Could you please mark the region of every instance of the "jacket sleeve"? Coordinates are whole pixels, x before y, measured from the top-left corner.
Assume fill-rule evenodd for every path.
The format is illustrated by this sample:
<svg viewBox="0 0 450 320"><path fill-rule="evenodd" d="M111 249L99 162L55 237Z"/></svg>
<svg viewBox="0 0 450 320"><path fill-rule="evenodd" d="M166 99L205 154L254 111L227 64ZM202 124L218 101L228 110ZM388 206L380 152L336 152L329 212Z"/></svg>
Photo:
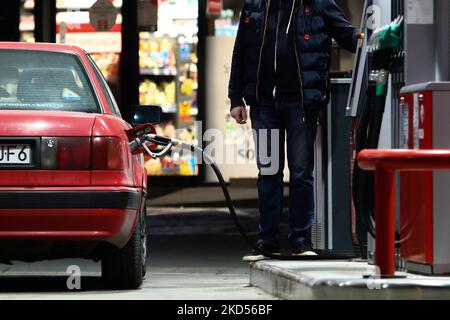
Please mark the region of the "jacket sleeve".
<svg viewBox="0 0 450 320"><path fill-rule="evenodd" d="M244 5L241 14L236 38L232 57L231 70L228 91L228 96L231 102L231 109L240 106L244 106L243 96L244 86L244 76L245 64L244 60L245 54L245 45L243 39L244 18L244 14L245 4Z"/></svg>
<svg viewBox="0 0 450 320"><path fill-rule="evenodd" d="M323 15L326 25L328 32L333 39L343 48L351 52L355 53L356 51L358 41L357 37L358 31L348 20L345 16L343 11L336 3L334 0L322 0L323 6Z"/></svg>

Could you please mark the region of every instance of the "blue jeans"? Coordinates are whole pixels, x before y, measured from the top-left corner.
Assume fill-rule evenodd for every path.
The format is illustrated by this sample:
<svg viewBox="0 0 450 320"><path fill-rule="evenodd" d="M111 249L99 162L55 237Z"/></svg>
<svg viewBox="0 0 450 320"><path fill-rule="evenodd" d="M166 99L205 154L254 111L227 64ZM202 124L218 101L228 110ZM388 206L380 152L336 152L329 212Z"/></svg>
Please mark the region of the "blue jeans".
<svg viewBox="0 0 450 320"><path fill-rule="evenodd" d="M306 111L304 122L299 101L287 102L264 100L258 105L252 106L250 112L257 154L257 163L259 171L258 184L260 219L258 244L264 243L278 246L280 233L279 226L283 208L283 174L285 155L285 143L287 139L287 157L290 174L289 189L289 222L291 231L288 237L292 245L298 242L311 242L311 230L314 220L314 146L317 130L317 111ZM273 129L278 129L279 134L274 134ZM274 143L280 147L273 148Z"/></svg>

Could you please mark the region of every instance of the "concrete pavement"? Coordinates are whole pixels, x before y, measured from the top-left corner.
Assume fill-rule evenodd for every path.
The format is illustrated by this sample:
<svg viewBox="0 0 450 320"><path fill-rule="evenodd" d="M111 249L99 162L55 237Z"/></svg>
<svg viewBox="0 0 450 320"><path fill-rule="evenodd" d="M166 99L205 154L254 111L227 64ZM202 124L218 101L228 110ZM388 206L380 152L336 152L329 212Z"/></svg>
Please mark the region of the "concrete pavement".
<svg viewBox="0 0 450 320"><path fill-rule="evenodd" d="M399 274L406 278L389 279L377 277L375 266L359 261L344 260L340 261L262 261L251 264L250 283L263 289L267 292L284 299L307 300L329 299L336 300L412 300L434 299L450 300L450 277L428 277L404 272Z"/></svg>

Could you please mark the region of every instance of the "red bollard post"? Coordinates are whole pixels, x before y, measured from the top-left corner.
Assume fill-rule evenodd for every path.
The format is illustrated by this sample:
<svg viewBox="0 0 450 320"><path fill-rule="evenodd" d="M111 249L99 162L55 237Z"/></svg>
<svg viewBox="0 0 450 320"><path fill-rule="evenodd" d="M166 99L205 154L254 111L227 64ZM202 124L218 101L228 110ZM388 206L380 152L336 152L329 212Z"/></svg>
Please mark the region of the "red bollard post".
<svg viewBox="0 0 450 320"><path fill-rule="evenodd" d="M395 177L394 172L380 166L378 166L375 172L375 199L376 239L376 243L375 264L380 268L381 276L390 277L395 277Z"/></svg>

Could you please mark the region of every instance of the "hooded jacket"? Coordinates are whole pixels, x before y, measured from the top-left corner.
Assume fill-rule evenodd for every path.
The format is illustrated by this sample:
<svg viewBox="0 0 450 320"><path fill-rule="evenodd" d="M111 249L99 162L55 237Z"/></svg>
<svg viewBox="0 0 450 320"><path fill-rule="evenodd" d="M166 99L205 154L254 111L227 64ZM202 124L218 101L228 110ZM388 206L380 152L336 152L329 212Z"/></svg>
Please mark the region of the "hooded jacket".
<svg viewBox="0 0 450 320"><path fill-rule="evenodd" d="M303 109L320 109L328 104L330 92L329 83L329 71L331 60L332 37L342 48L355 53L357 45L357 31L346 18L343 12L334 0L293 0L289 21L285 31L287 36L293 32L293 37L296 62L293 66L298 76L298 95ZM271 2L281 0L244 0L239 26L234 48L229 86L229 97L231 101L231 108L244 105L244 101L251 106L257 104L261 97L261 75L263 51L269 44L273 47L274 43L267 43L268 12Z"/></svg>
<svg viewBox="0 0 450 320"><path fill-rule="evenodd" d="M271 0L268 14L265 43L266 43L262 56L260 72L260 83L259 87L260 97L264 99L276 99L280 101L297 101L299 98L299 91L300 83L298 77L297 69L292 67L297 65L294 41L294 36L293 32L287 32L287 28L292 18L291 14L293 5L295 0Z"/></svg>

